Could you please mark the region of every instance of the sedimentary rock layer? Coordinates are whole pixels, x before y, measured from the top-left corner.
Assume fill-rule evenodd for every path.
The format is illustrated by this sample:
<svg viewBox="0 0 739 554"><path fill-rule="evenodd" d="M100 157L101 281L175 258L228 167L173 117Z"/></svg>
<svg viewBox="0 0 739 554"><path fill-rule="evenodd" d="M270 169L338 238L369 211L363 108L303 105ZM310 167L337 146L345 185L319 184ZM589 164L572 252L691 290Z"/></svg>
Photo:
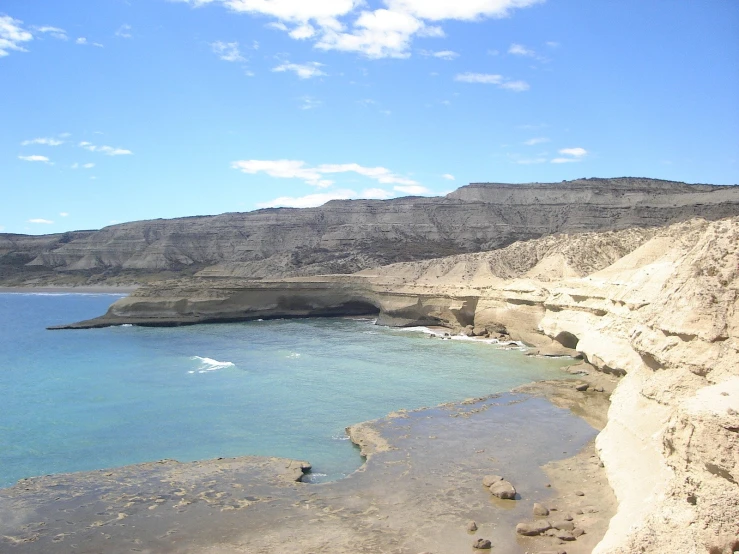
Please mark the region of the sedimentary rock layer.
<svg viewBox="0 0 739 554"><path fill-rule="evenodd" d="M145 288L113 305L104 318L82 323L82 327L122 323L171 324L270 317L378 312L380 322L398 325L441 324L458 329L470 324L500 331L541 348L544 353L580 352L589 362L605 372L623 376L612 397L608 423L596 442L620 506L605 537L594 552L616 554L671 551L728 554L739 548L739 232L739 216L713 222L697 219L657 230L642 229L544 238L496 251L386 267L349 276L332 276L254 283L211 278Z"/></svg>
<svg viewBox="0 0 739 554"><path fill-rule="evenodd" d="M332 201L320 207L307 209L267 209L252 212L126 223L94 231L44 237L0 234L0 284L108 284L145 283L154 278L188 275L215 276L253 279L340 273L345 274L397 262L429 259L465 252L489 251L515 242L560 233L661 226L699 216L710 220L739 214L739 186L694 185L649 179L622 178L618 179L588 179L552 184L479 184L463 187L443 198L410 197L383 201L377 200Z"/></svg>

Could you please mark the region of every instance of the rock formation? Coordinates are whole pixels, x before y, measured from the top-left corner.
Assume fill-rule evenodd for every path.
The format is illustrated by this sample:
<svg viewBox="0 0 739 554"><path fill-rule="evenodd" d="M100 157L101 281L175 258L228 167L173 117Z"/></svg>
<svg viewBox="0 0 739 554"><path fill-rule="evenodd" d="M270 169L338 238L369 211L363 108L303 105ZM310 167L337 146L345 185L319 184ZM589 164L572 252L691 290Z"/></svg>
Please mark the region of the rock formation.
<svg viewBox="0 0 739 554"><path fill-rule="evenodd" d="M542 353L580 352L595 368L623 377L613 394L608 423L596 443L620 505L606 535L594 552L616 554L671 551L728 554L739 548L739 216L716 221L691 220L660 229L633 229L614 232L554 236L515 244L498 251L454 256L437 260L398 264L345 276L306 277L263 282L207 277L147 287L113 305L107 314L80 327L127 323L158 325L290 316L377 313L380 322L397 325L441 324L458 331L470 325L495 330L504 329L513 338L538 347Z"/></svg>
<svg viewBox="0 0 739 554"><path fill-rule="evenodd" d="M621 178L617 179L587 179L551 184L476 184L464 187L442 198L409 197L383 201L363 200L332 201L320 207L307 209L268 209L251 212L126 223L98 230L37 237L0 233L0 285L99 284L144 283L168 277L196 275L255 279L326 274L347 274L396 262L423 260L467 252L489 251L520 241L560 233L656 227L700 216L710 220L739 214L739 186L694 185L649 179Z"/></svg>

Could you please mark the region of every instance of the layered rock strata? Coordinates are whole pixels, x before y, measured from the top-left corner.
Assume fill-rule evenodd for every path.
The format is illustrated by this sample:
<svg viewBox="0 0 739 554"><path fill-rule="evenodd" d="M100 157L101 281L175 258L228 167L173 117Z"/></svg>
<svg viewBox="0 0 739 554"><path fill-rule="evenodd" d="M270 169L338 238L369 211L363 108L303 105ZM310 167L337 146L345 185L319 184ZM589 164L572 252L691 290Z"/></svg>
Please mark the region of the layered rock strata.
<svg viewBox="0 0 739 554"><path fill-rule="evenodd" d="M333 201L314 209L268 209L251 212L125 223L94 231L44 237L0 234L0 285L82 284L137 284L173 276L233 277L254 279L325 274L345 274L392 263L436 258L462 252L480 252L504 247L514 242L560 233L661 226L699 216L711 220L739 214L739 186L692 185L651 179L623 178L615 179L587 179L551 184L479 184L463 187L443 198L409 197L383 201L359 200Z"/></svg>
<svg viewBox="0 0 739 554"><path fill-rule="evenodd" d="M728 554L739 548L739 309L739 216L713 222L697 219L658 230L635 229L613 233L591 233L545 238L496 251L393 266L351 275L239 284L228 280L202 279L183 284L145 288L113 305L106 316L80 325L91 326L123 323L170 324L223 320L350 313L378 313L380 322L399 325L439 324L458 329L470 324L505 331L513 338L539 347L545 353L579 352L600 370L623 377L612 397L608 423L596 443L620 505L606 535L594 552L616 554L671 551Z"/></svg>

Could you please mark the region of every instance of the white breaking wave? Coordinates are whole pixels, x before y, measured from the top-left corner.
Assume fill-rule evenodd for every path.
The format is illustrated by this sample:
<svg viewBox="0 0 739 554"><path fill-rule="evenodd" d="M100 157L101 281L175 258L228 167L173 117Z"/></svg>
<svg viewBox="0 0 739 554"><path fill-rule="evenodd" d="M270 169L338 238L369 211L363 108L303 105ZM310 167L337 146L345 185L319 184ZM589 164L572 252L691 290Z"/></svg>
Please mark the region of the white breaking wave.
<svg viewBox="0 0 739 554"><path fill-rule="evenodd" d="M287 354L287 358L292 359L297 359L301 357L301 354L299 353L292 353L288 355Z"/></svg>
<svg viewBox="0 0 739 554"><path fill-rule="evenodd" d="M234 367L235 364L231 362L222 362L212 359L205 357L194 356L190 359L200 361L200 366L198 369L198 373L204 373L214 371L225 368L230 367Z"/></svg>

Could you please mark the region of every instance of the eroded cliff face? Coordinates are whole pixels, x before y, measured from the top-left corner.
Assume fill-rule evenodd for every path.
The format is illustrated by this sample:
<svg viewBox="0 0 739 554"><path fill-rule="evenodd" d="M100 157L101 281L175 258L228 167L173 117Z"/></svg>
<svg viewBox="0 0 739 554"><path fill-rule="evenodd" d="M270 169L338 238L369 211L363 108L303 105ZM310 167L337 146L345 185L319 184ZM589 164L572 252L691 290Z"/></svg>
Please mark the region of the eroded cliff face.
<svg viewBox="0 0 739 554"><path fill-rule="evenodd" d="M666 552L727 554L739 548L739 238L739 216L713 222L697 219L657 230L644 229L547 237L492 252L454 256L437 260L393 265L352 275L299 278L260 283L211 278L145 288L113 305L106 316L84 325L125 323L170 324L266 317L378 312L380 322L397 325L442 324L456 330L470 324L497 329L505 327L512 338L528 342L546 353L581 352L589 362L604 371L623 376L611 399L608 423L598 439L598 448L620 507L596 553Z"/></svg>
<svg viewBox="0 0 739 554"><path fill-rule="evenodd" d="M552 184L490 184L465 186L444 198L405 198L383 201L333 201L315 209L271 209L200 217L134 222L111 226L95 232L69 235L65 241L10 235L0 236L0 284L116 284L139 283L175 276L231 277L252 279L351 273L396 262L423 260L467 252L489 251L520 241L553 234L659 226L700 216L711 220L739 214L739 187L696 185L648 179L588 179Z"/></svg>

